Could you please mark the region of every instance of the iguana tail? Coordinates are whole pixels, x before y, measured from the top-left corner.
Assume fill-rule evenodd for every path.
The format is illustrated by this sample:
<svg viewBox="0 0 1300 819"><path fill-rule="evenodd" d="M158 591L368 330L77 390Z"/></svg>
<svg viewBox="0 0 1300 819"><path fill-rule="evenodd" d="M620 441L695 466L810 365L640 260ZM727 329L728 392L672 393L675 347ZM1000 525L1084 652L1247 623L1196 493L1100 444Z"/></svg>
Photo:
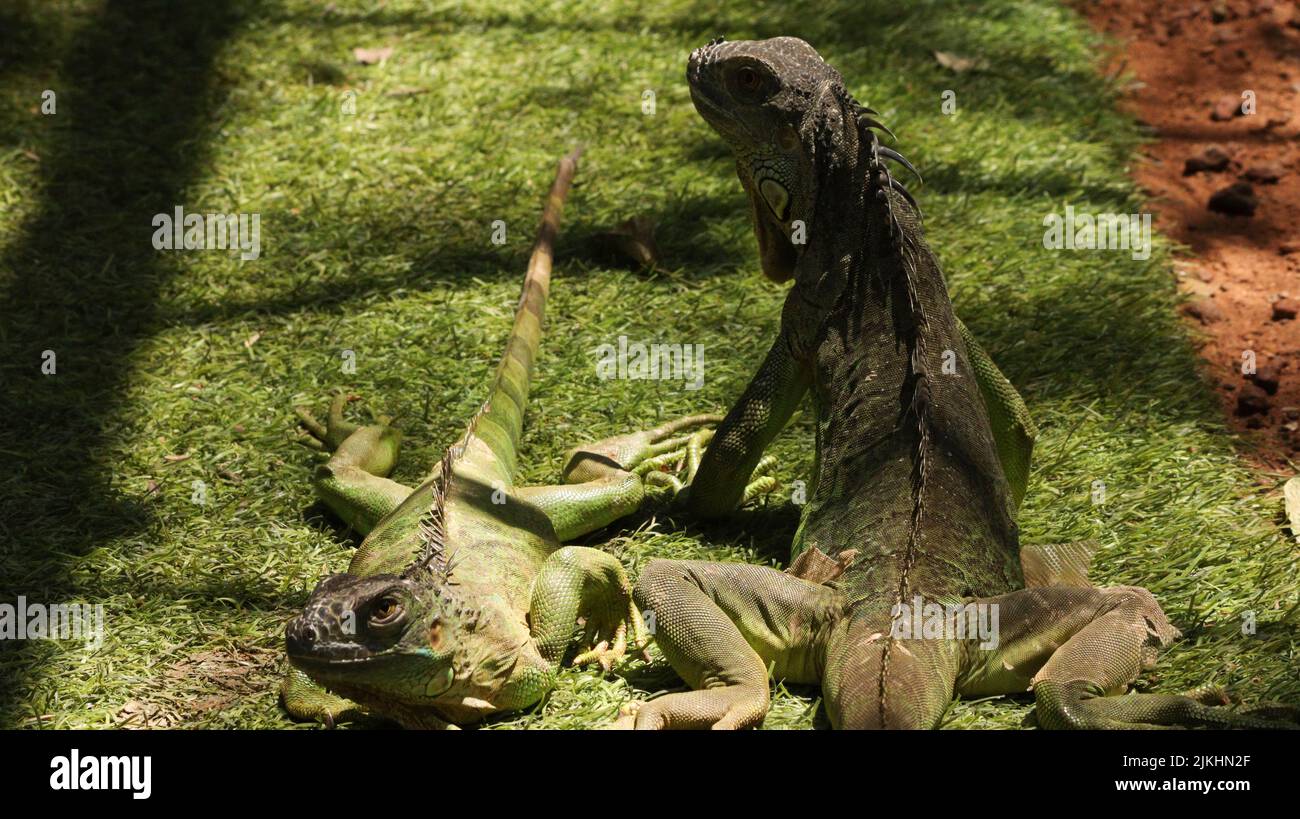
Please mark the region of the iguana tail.
<svg viewBox="0 0 1300 819"><path fill-rule="evenodd" d="M532 374L542 332L543 316L549 288L555 238L558 232L562 207L569 190L581 151L579 147L559 161L556 177L549 191L510 336L494 377L489 395L453 452L458 457L486 470L497 480L509 485L515 472L517 451Z"/></svg>

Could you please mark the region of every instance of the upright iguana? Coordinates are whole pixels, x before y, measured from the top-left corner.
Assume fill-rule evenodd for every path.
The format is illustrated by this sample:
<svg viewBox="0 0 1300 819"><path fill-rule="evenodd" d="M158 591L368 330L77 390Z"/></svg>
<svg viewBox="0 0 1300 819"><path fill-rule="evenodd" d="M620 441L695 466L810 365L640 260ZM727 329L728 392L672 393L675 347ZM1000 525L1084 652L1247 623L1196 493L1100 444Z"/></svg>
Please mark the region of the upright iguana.
<svg viewBox="0 0 1300 819"><path fill-rule="evenodd" d="M301 613L285 629L291 671L281 690L286 708L297 717L331 723L354 712L355 704L411 727L443 727L475 721L493 712L527 707L545 694L573 637L577 618L585 618L585 650L574 661L609 663L624 654L630 632L635 645L647 639L624 569L614 557L595 549L559 545L637 510L648 496L671 495L680 484L657 467L677 458L684 432L719 419L700 415L576 449L569 454L563 486L515 487L516 453L549 284L553 244L561 207L575 169L576 153L564 159L548 199L510 337L486 402L422 486L413 490L386 477L396 463L399 434L385 424L359 426L343 421L344 396L335 399L325 426L301 411L304 426L332 455L313 480L317 495L365 538L347 571L321 580Z"/></svg>
<svg viewBox="0 0 1300 819"><path fill-rule="evenodd" d="M1019 547L1014 502L970 355L935 259L923 239L915 204L882 160L910 163L877 142L874 113L853 101L840 75L801 39L782 37L758 42L713 42L691 53L686 74L696 108L733 148L754 215L764 269L776 279L793 277L778 338L743 395L720 424L688 491L691 508L703 515L729 509L741 495L749 472L809 388L817 411L814 477L793 546L793 574L746 564L659 560L647 565L633 593L639 605L654 612L656 643L693 692L670 694L627 709L636 727L745 727L761 723L768 709L768 675L798 683L821 683L827 714L835 727L933 727L954 697L1034 691L1039 724L1050 727L1109 727L1180 724L1270 727L1265 718L1206 705L1218 693L1118 695L1177 633L1149 591L1134 587L1096 588L1087 583L1087 547ZM996 389L984 393L996 410L1018 405ZM806 230L807 244L792 243L796 223Z"/></svg>

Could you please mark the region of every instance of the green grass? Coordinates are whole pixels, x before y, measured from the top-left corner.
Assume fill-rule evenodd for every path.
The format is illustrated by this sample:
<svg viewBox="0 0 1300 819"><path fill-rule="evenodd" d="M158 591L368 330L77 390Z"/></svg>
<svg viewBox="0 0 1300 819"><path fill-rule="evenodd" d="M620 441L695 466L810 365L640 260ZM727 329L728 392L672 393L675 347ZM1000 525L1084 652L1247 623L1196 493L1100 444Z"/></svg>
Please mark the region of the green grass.
<svg viewBox="0 0 1300 819"><path fill-rule="evenodd" d="M345 567L354 541L312 506L312 453L294 443L292 407L346 387L376 411L397 415L408 442L397 479L416 481L474 410L505 339L541 202L557 158L578 142L588 146L566 217L522 459L527 482L554 481L568 445L690 412L724 408L740 391L774 336L784 289L761 280L742 195L724 145L692 111L682 75L687 51L712 37L804 36L843 72L857 98L878 108L928 182L916 190L959 311L1024 394L1043 431L1021 528L1028 543L1098 538L1097 580L1150 587L1186 636L1140 684L1171 692L1209 681L1237 685L1248 700L1300 701L1297 549L1280 531L1276 481L1257 481L1238 460L1176 313L1168 244L1145 263L1118 252L1043 251L1043 215L1064 210L1131 212L1138 209L1126 168L1140 136L1093 65L1099 43L1075 14L1051 2L689 2L496 2L246 0L194 3L188 16L157 0L19 0L0 14L0 462L0 600L104 603L108 635L99 650L40 641L0 644L0 726L112 727L130 716L183 726L291 727L273 694L283 625L322 575ZM780 563L798 511L786 502L708 528L658 520L606 536L634 573L653 555ZM602 723L629 697L678 684L662 660L609 677L569 670L544 705L495 726L584 727ZM186 210L261 213L262 258L247 263L222 252L158 253L150 245L153 213ZM668 382L597 380L594 349L623 333L635 340L705 344L707 380L697 393ZM598 233L635 213L656 217L666 273L630 273L603 255ZM1030 708L1024 697L957 704L949 715L953 727L1016 727ZM774 446L786 484L810 472L811 434L808 414ZM768 727L812 725L815 690L779 691ZM985 59L987 71L954 75L934 63L932 48ZM393 46L384 65L355 65L352 47ZM40 92L57 91L57 115L40 115ZM57 375L38 373L45 349L57 352ZM957 92L958 114L940 113L943 90ZM1242 612L1256 611L1258 633L1241 635ZM342 350L357 352L356 375L341 372ZM507 244L489 242L496 219L507 223ZM656 115L641 114L643 91L656 92ZM346 91L356 92L356 116L340 113ZM1103 506L1090 501L1096 480L1108 488ZM206 485L206 504L192 503L195 480Z"/></svg>

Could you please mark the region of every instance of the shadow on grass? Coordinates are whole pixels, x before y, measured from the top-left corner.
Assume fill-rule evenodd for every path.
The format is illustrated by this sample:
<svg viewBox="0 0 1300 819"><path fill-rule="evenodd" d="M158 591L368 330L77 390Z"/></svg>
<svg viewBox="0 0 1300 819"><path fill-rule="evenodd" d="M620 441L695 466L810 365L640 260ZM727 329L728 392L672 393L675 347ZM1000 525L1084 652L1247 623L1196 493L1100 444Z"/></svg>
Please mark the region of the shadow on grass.
<svg viewBox="0 0 1300 819"><path fill-rule="evenodd" d="M14 273L0 292L3 390L0 394L0 445L7 466L0 475L2 599L24 595L34 603L75 600L83 587L73 576L80 558L105 540L143 532L152 524L148 510L122 495L106 441L131 420L119 417L130 359L138 344L152 332L159 286L177 270L174 262L151 246L153 214L174 209L203 161L206 121L220 92L214 89L213 59L255 1L192 3L195 14L178 13L177 4L164 0L109 0L98 15L85 21L65 55L33 54L6 31L4 65L47 58L58 67L58 114L47 119L49 137L37 147L41 160L37 207L18 240L2 250L0 268ZM32 643L7 641L0 656L0 709L12 710L40 676L23 661ZM54 352L55 374L41 374L47 350ZM41 26L30 19L16 30Z"/></svg>

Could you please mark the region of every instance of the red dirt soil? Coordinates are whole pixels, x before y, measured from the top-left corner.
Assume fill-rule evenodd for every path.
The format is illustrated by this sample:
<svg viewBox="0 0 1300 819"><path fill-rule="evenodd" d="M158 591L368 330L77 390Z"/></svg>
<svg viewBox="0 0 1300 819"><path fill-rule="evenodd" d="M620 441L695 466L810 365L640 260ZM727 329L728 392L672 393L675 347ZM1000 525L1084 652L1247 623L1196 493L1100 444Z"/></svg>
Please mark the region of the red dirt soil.
<svg viewBox="0 0 1300 819"><path fill-rule="evenodd" d="M1300 0L1229 0L1163 3L1158 0L1098 0L1080 7L1096 27L1123 43L1123 53L1112 56L1112 67L1130 72L1138 82L1129 95L1133 112L1154 130L1155 139L1134 171L1159 230L1191 248L1195 256L1177 264L1180 288L1194 298L1183 310L1206 336L1202 354L1219 388L1226 414L1251 447L1250 455L1264 467L1283 468L1287 460L1300 461L1300 319L1293 311L1300 299ZM1207 208L1212 195L1242 181L1251 188L1223 195L1227 208L1249 209L1252 195L1257 205L1252 216L1228 215ZM1243 374L1243 355L1253 350L1256 370L1254 376ZM1243 93L1254 94L1254 113L1242 113ZM1210 168L1184 175L1190 158Z"/></svg>

